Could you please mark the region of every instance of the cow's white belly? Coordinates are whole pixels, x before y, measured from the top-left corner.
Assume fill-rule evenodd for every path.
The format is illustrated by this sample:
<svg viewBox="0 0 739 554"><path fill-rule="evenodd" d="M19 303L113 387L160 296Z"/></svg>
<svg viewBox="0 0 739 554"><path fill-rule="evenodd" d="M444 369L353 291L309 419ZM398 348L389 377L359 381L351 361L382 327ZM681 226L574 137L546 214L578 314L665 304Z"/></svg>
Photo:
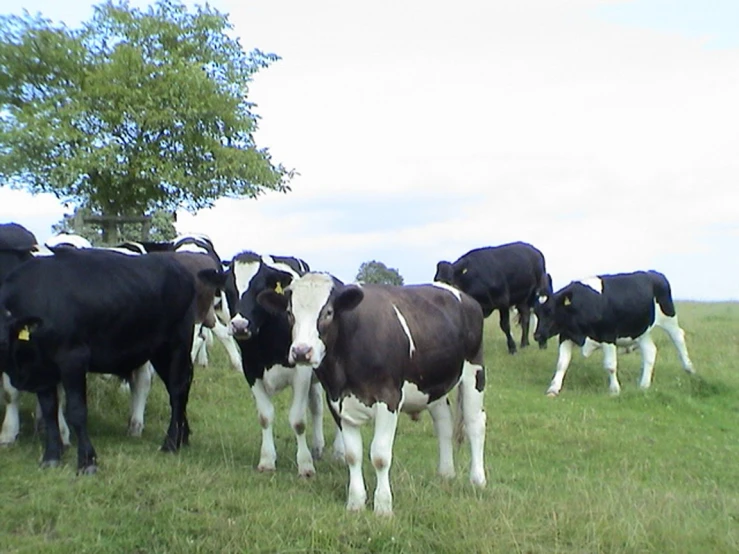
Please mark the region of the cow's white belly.
<svg viewBox="0 0 739 554"><path fill-rule="evenodd" d="M343 398L342 402L331 401L331 406L342 419L354 425L360 425L375 417L375 405L369 407L355 396L350 394ZM402 390L401 411L412 414L415 414L428 408L429 400L429 395L420 391L416 385L412 383L406 382Z"/></svg>
<svg viewBox="0 0 739 554"><path fill-rule="evenodd" d="M429 401L429 395L420 391L416 384L408 382L405 382L402 391L402 406L401 408L403 412L414 414L427 409Z"/></svg>
<svg viewBox="0 0 739 554"><path fill-rule="evenodd" d="M292 368L279 365L275 365L264 371L263 384L268 394L272 395L280 391L288 386L292 385L293 379L295 375L295 368Z"/></svg>

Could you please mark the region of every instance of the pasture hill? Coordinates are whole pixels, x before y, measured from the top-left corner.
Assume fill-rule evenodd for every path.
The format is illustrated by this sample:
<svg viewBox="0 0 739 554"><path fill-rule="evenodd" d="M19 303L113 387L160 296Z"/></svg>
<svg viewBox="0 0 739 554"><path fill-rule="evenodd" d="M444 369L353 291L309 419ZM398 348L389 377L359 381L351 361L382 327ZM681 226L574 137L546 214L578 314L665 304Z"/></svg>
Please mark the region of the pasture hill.
<svg viewBox="0 0 739 554"><path fill-rule="evenodd" d="M541 352L534 346L510 357L494 317L486 321L487 429L485 460L488 485L480 491L468 483L469 454L466 445L456 451L457 478L446 482L436 476L437 448L430 417L424 413L417 423L403 416L399 425L391 474L395 516L390 519L375 517L370 506L361 514L345 512L347 468L327 454L316 465L317 476L299 480L295 465L295 439L287 419L288 394L276 396L277 472L257 473L261 432L245 378L231 370L221 345L214 349L210 368L197 368L188 409L192 429L191 446L174 456L158 452L169 414L163 384L154 384L142 439L125 436L129 400L115 381L89 376L89 428L100 457L100 470L95 477L75 477L75 452L66 452L62 469L38 470L41 444L33 432L33 397L24 394L21 435L16 445L0 451L0 552L292 552L524 552L531 553L612 552L738 552L739 544L739 304L679 302L678 311L697 376L686 375L665 332L654 331L658 352L652 389L639 391L640 354L619 354L620 397L609 396L600 352L586 359L576 353L557 399L544 396L556 361L556 340ZM364 468L371 503L375 475L367 459ZM326 417L327 443L333 441L334 423ZM364 426L366 455L372 426Z"/></svg>

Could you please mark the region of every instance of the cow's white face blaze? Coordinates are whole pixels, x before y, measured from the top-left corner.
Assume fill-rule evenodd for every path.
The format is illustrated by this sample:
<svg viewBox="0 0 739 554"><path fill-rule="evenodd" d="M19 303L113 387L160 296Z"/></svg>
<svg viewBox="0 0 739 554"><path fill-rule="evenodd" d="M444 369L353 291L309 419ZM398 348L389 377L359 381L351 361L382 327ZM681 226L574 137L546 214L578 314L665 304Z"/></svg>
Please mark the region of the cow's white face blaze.
<svg viewBox="0 0 739 554"><path fill-rule="evenodd" d="M240 299L249 288L252 280L258 272L260 268L260 260L252 261L236 261L233 267L234 279L237 291L237 298ZM242 315L238 313L231 319L229 326L230 335L246 337L250 336L250 322Z"/></svg>
<svg viewBox="0 0 739 554"><path fill-rule="evenodd" d="M310 273L293 282L290 286L291 296L291 314L293 319L292 342L288 357L290 363L307 364L314 368L320 364L326 354L326 346L319 333L319 327L327 325L333 320L333 308L329 302L335 285L331 276L326 274Z"/></svg>

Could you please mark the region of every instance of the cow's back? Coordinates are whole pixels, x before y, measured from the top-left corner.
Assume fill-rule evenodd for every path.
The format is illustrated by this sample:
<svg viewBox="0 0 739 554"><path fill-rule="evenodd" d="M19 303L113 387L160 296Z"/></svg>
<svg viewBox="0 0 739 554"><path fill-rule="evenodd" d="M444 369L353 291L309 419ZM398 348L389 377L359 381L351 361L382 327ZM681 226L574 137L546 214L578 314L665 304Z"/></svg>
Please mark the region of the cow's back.
<svg viewBox="0 0 739 554"><path fill-rule="evenodd" d="M194 280L185 268L173 259L150 256L132 257L118 253L69 249L49 257L30 260L11 274L0 291L0 305L9 310L14 317L38 317L43 321L33 336L42 349L52 353L61 345L87 345L91 352L91 370L116 373L143 364L157 347L166 342L171 330L193 318Z"/></svg>

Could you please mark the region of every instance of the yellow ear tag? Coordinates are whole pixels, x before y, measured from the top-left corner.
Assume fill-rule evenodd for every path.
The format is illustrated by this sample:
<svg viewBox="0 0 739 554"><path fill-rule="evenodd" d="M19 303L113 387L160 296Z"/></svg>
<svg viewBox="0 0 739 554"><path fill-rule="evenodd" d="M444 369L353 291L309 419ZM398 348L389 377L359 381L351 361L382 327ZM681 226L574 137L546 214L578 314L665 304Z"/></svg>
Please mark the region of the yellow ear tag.
<svg viewBox="0 0 739 554"><path fill-rule="evenodd" d="M571 305L571 301L569 297L565 297L563 302L564 306L568 306Z"/></svg>
<svg viewBox="0 0 739 554"><path fill-rule="evenodd" d="M275 289L274 289L276 293L281 294L285 293L280 282L278 281L276 284Z"/></svg>
<svg viewBox="0 0 739 554"><path fill-rule="evenodd" d="M29 341L30 339L30 332L29 328L26 326L21 329L20 330L18 334L18 340L25 341Z"/></svg>
<svg viewBox="0 0 739 554"><path fill-rule="evenodd" d="M468 271L468 269L466 268L464 268L461 273L464 274L466 274Z"/></svg>

